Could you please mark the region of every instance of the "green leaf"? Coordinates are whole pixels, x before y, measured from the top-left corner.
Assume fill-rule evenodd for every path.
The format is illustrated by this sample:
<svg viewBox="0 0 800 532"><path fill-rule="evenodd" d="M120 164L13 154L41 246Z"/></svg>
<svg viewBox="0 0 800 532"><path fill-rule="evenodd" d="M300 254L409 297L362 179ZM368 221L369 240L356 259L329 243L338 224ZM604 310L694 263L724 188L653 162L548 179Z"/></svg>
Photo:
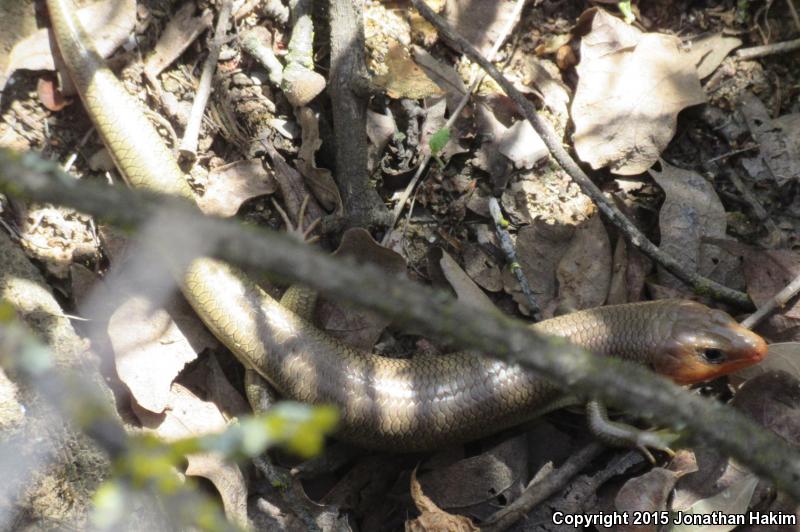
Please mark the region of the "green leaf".
<svg viewBox="0 0 800 532"><path fill-rule="evenodd" d="M631 5L631 0L626 0L618 2L618 8L624 16L624 21L628 24L632 24L635 20L635 16L633 13Z"/></svg>
<svg viewBox="0 0 800 532"><path fill-rule="evenodd" d="M441 152L450 140L450 128L444 127L433 134L429 140L429 146L431 151L431 155L435 157Z"/></svg>

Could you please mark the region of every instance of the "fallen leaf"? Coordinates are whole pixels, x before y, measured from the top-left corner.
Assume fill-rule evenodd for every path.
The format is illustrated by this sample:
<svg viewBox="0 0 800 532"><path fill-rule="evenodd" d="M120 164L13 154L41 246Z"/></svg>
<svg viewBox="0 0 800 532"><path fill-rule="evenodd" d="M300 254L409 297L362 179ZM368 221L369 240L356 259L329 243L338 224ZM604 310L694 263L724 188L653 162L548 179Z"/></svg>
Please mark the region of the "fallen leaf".
<svg viewBox="0 0 800 532"><path fill-rule="evenodd" d="M537 219L533 224L520 229L516 241L516 251L520 265L529 282L531 289L543 311L544 317L552 317L555 306L554 301L557 294L557 285L556 272L557 266L570 244L575 231L574 227L548 224ZM517 280L509 270L504 268L503 275L504 287L506 292L512 295L517 304L527 308L527 301L519 288Z"/></svg>
<svg viewBox="0 0 800 532"><path fill-rule="evenodd" d="M156 413L163 412L167 405L173 381L183 367L197 357L197 353L173 318L178 319L179 314L189 319L196 319L183 299L175 298L166 304L168 308L153 308L151 301L145 297L134 295L126 299L114 310L109 319L108 332L114 352L116 368L120 379L129 389L135 400L141 407Z"/></svg>
<svg viewBox="0 0 800 532"><path fill-rule="evenodd" d="M745 92L741 97L740 110L754 140L758 143L760 150L757 156L741 160L742 164L754 180L758 182L773 182L779 187L795 181L800 175L800 152L797 141L783 129L785 124L775 124L771 118L767 109L761 100L750 92Z"/></svg>
<svg viewBox="0 0 800 532"><path fill-rule="evenodd" d="M436 59L426 50L420 46L414 45L412 49L413 56L416 63L425 73L444 93L448 102L448 109L453 113L462 98L467 93L467 88L457 71L452 66L444 64Z"/></svg>
<svg viewBox="0 0 800 532"><path fill-rule="evenodd" d="M733 286L732 276L740 271L740 263L733 255L715 245L703 244L704 239L726 239L727 218L725 210L712 185L700 175L695 172L672 166L661 160L661 172L651 168L648 172L665 193L665 200L659 214L660 242L659 246L663 251L677 260L687 272L696 272ZM658 271L660 284L677 289L686 289L685 285L660 265Z"/></svg>
<svg viewBox="0 0 800 532"><path fill-rule="evenodd" d="M509 502L519 496L524 486L524 473L528 469L527 439L524 433L508 439L477 455L467 457L439 467L434 467L429 463L424 467L432 469L419 476L419 482L423 491L440 509L455 511L479 519L487 518L497 510L498 505Z"/></svg>
<svg viewBox="0 0 800 532"><path fill-rule="evenodd" d="M37 92L40 102L49 110L55 112L60 111L70 103L58 89L56 80L54 75L50 74L44 74L39 79L37 85Z"/></svg>
<svg viewBox="0 0 800 532"><path fill-rule="evenodd" d="M215 168L210 172L205 192L202 197L198 199L198 205L205 214L223 217L230 217L235 215L244 202L256 197L273 193L278 189L273 175L265 169L260 159L251 159L238 161Z"/></svg>
<svg viewBox="0 0 800 532"><path fill-rule="evenodd" d="M759 479L755 474L742 469L736 469L727 480L727 486L718 493L710 497L699 500L690 507L683 510L683 514L705 515L718 513L730 515L735 514L745 515L748 508ZM736 528L737 524L699 525L691 523L672 525L665 529L670 532L727 532ZM736 467L732 463L732 468Z"/></svg>
<svg viewBox="0 0 800 532"><path fill-rule="evenodd" d="M197 37L210 27L213 21L213 14L210 10L206 10L199 16L194 16L196 6L194 2L188 1L176 10L169 20L153 50L146 59L144 68L148 76L153 79L160 74L162 70L168 66L183 53L189 45L195 41Z"/></svg>
<svg viewBox="0 0 800 532"><path fill-rule="evenodd" d="M423 99L428 97L442 94L443 92L414 61L407 50L399 43L393 43L390 48L385 58L387 71L384 75L375 76L372 81L378 87L384 89L390 98L399 99L405 98L414 99Z"/></svg>
<svg viewBox="0 0 800 532"><path fill-rule="evenodd" d="M673 36L653 33L643 34L631 26L598 8L591 23L591 31L581 39L581 60L577 67L579 79L572 107L572 117L575 123L574 144L579 157L596 169L608 166L615 174L632 175L644 172L656 161L673 136L676 129L677 115L684 108L702 103L706 100L694 66L681 51L679 39Z"/></svg>
<svg viewBox="0 0 800 532"><path fill-rule="evenodd" d="M607 298L611 276L611 246L606 230L599 214L596 214L576 227L569 244L559 261L556 270L558 286L557 308L566 311L579 310L601 306Z"/></svg>
<svg viewBox="0 0 800 532"><path fill-rule="evenodd" d="M440 273L446 280L455 293L458 300L476 308L491 311L496 310L496 306L488 297L462 269L454 259L440 247L433 247L429 255L429 268L434 267L438 269Z"/></svg>
<svg viewBox="0 0 800 532"><path fill-rule="evenodd" d="M317 167L315 161L315 154L322 143L319 134L318 114L309 107L302 107L294 110L302 131L302 140L296 163L298 171L304 176L306 184L323 207L330 212L337 213L341 212L343 208L339 190L329 170Z"/></svg>
<svg viewBox="0 0 800 532"><path fill-rule="evenodd" d="M302 175L286 161L284 157L275 149L271 142L264 142L263 146L274 167L274 175L279 188L284 207L291 219L296 221L299 213L300 207L309 194ZM325 214L313 196L307 205L303 226L307 227Z"/></svg>
<svg viewBox="0 0 800 532"><path fill-rule="evenodd" d="M549 156L549 151L542 140L527 120L519 120L501 134L496 140L497 151L512 161L517 169L531 169Z"/></svg>
<svg viewBox="0 0 800 532"><path fill-rule="evenodd" d="M416 469L412 472L410 488L412 498L421 515L415 519L406 521L405 526L406 532L478 532L479 530L467 517L450 514L442 510L428 497L424 494L416 476Z"/></svg>
<svg viewBox="0 0 800 532"><path fill-rule="evenodd" d="M741 46L742 41L735 37L726 36L721 33L716 33L712 34L706 34L690 41L691 48L688 53L688 60L692 62L696 67L699 80L710 76L728 55L733 50Z"/></svg>
<svg viewBox="0 0 800 532"><path fill-rule="evenodd" d="M186 456L187 466L184 474L189 476L202 477L210 480L219 493L222 501L225 514L229 521L244 530L248 528L247 507L248 488L243 474L238 466L225 459L221 455L214 453L198 453Z"/></svg>
<svg viewBox="0 0 800 532"><path fill-rule="evenodd" d="M385 148L397 131L397 127L394 118L391 114L381 114L368 109L367 112L367 125L366 123L367 136L370 142L368 149L368 170L372 171L377 167L382 157Z"/></svg>
<svg viewBox="0 0 800 532"><path fill-rule="evenodd" d="M607 305L641 301L646 278L652 266L651 262L638 250L634 247L630 246L624 238L620 237L617 241L612 262L612 277L610 283Z"/></svg>
<svg viewBox="0 0 800 532"><path fill-rule="evenodd" d="M360 349L371 350L390 320L371 312L355 307L323 300L318 306L317 315L324 330L347 344ZM338 257L350 257L361 263L372 263L390 275L404 276L406 272L406 262L401 255L378 244L366 230L359 228L351 228L343 234L341 242L334 255Z"/></svg>
<svg viewBox="0 0 800 532"><path fill-rule="evenodd" d="M90 4L78 11L78 16L87 34L92 35L97 52L105 58L129 38L136 22L136 0L105 0ZM46 27L29 35L16 44L10 54L4 75L0 81L0 90L2 90L6 82L16 70L55 70L55 64L53 60L49 31Z"/></svg>
<svg viewBox="0 0 800 532"><path fill-rule="evenodd" d="M641 475L627 480L614 498L614 509L619 512L631 515L635 513L645 514L651 512L659 512L666 509L669 496L675 484L679 477L678 473L660 467L656 467ZM643 532L656 531L657 527L655 523L649 526L631 524L625 525L617 525L614 529L620 532Z"/></svg>
<svg viewBox="0 0 800 532"><path fill-rule="evenodd" d="M464 268L467 274L475 283L484 289L491 292L497 292L501 291L503 286L501 269L494 260L478 245L466 243L463 250L463 254Z"/></svg>
<svg viewBox="0 0 800 532"><path fill-rule="evenodd" d="M168 441L221 431L227 427L227 421L216 405L210 402L201 400L192 391L178 383L173 383L170 390L164 414L155 414L134 406L134 411L143 426ZM247 487L243 474L236 464L213 453L187 455L187 475L201 476L211 481L220 493L226 514L231 521L246 528L247 522Z"/></svg>
<svg viewBox="0 0 800 532"><path fill-rule="evenodd" d="M512 31L508 33L513 35L513 29L518 21L509 19L514 15L514 0L447 0L445 6L444 17L454 31L475 46L482 55L486 56L499 38L507 25L512 22Z"/></svg>

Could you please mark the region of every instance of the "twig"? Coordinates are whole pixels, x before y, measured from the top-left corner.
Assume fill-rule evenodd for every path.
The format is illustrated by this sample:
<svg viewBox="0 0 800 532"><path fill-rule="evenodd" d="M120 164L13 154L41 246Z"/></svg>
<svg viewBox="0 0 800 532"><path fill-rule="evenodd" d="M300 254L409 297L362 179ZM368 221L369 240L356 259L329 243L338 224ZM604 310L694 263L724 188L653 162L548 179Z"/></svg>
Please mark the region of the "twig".
<svg viewBox="0 0 800 532"><path fill-rule="evenodd" d="M394 320L400 326L413 327L461 347L492 354L496 358L521 365L562 386L639 417L657 419L665 426L690 433L694 442L704 442L741 461L757 473L776 481L776 486L800 501L800 454L790 444L725 404L692 394L641 366L619 360L597 357L562 340L543 337L519 321L500 312L482 312L442 292L419 286L411 281L387 275L372 265L357 265L351 260L329 257L284 235L241 225L235 221L205 218L188 201L144 191L133 191L74 180L54 164L43 161L34 154L16 154L0 148L0 190L33 200L66 205L127 227L154 222L160 230L154 233L159 248L174 250L175 257L188 251L185 244L200 235L211 250L216 242L216 256L307 285L325 295L369 309Z"/></svg>
<svg viewBox="0 0 800 532"><path fill-rule="evenodd" d="M225 0L220 10L214 36L209 45L209 50L195 95L191 111L179 149L182 158L191 162L196 161L198 140L202 120L211 90L212 80L222 46L226 37L226 32L231 13L232 5L232 0Z"/></svg>
<svg viewBox="0 0 800 532"><path fill-rule="evenodd" d="M800 17L798 14L797 10L794 5L794 0L786 0L787 7L791 14L796 26L797 30L800 31Z"/></svg>
<svg viewBox="0 0 800 532"><path fill-rule="evenodd" d="M783 241L783 235L764 207L747 184L743 181L734 169L727 174L732 183L752 210L754 215L762 222L769 233L770 237L770 244L776 247L780 246Z"/></svg>
<svg viewBox="0 0 800 532"><path fill-rule="evenodd" d="M738 149L732 150L718 156L712 158L707 161L707 163L713 163L730 157L736 155L750 151L759 149L761 147L756 144L751 144L744 147Z"/></svg>
<svg viewBox="0 0 800 532"><path fill-rule="evenodd" d="M266 28L258 26L240 35L240 42L242 49L249 54L255 59L267 70L270 83L276 87L280 87L283 79L283 66L277 58L270 47L265 45L261 37L267 33Z"/></svg>
<svg viewBox="0 0 800 532"><path fill-rule="evenodd" d="M432 154L428 152L422 158L413 177L407 186L397 203L392 213L392 220L381 244L386 245L391 234L391 230L395 225L413 191L432 158ZM480 85L487 74L478 70L477 65L472 65L472 72L469 87L448 119L444 127L452 128L473 93ZM512 13L487 56L492 61L511 32L520 15L526 0L517 0Z"/></svg>
<svg viewBox="0 0 800 532"><path fill-rule="evenodd" d="M64 171L67 172L71 171L72 166L77 158L78 150L83 147L88 140L95 131L95 127L90 127L86 132L80 140L78 144L70 155L67 159L63 166Z"/></svg>
<svg viewBox="0 0 800 532"><path fill-rule="evenodd" d="M800 49L800 39L794 39L794 40L771 44L741 49L736 52L737 59L744 60L749 60L775 54L786 53Z"/></svg>
<svg viewBox="0 0 800 532"><path fill-rule="evenodd" d="M741 322L742 327L753 328L772 312L778 308L783 306L800 292L800 276L797 276L787 285L756 311Z"/></svg>
<svg viewBox="0 0 800 532"><path fill-rule="evenodd" d="M496 198L492 197L489 200L489 210L494 222L497 235L509 266L517 279L528 303L533 320L538 322L542 319L541 308L533 295L526 277L519 263L514 246L509 233L506 228L510 223L503 217L499 203Z"/></svg>
<svg viewBox="0 0 800 532"><path fill-rule="evenodd" d="M598 442L593 442L584 447L574 454L557 469L551 472L541 480L528 486L519 497L510 504L492 515L481 526L481 532L502 532L526 515L536 506L560 491L572 478L591 463L606 448Z"/></svg>
<svg viewBox="0 0 800 532"><path fill-rule="evenodd" d="M581 189L583 193L590 197L604 216L623 233L628 241L649 257L692 288L695 293L712 297L733 303L744 308L752 308L752 303L746 294L729 288L696 273L686 271L680 263L653 244L610 200L605 197L600 189L583 171L564 149L559 138L548 123L540 117L531 103L515 88L511 82L488 61L467 41L455 32L421 0L412 0L414 7L444 36L471 59L480 65L500 86L505 92L519 107L523 114L542 139L558 163Z"/></svg>

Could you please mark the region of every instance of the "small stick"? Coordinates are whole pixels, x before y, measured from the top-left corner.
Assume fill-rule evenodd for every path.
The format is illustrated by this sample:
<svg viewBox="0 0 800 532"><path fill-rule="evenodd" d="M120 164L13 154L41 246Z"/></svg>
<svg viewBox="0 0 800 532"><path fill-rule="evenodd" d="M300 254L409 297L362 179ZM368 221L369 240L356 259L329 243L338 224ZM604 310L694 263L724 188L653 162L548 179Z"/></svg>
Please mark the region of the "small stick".
<svg viewBox="0 0 800 532"><path fill-rule="evenodd" d="M421 160L415 174L398 201L392 213L392 219L382 243L386 245L392 229L399 218L405 205L432 158L432 153L427 153ZM451 128L468 102L472 94L480 85L487 74L477 69L477 65L473 65L469 89L465 93L443 127ZM512 14L508 19L507 23L502 30L489 53L488 57L492 60L511 32L525 4L525 0L517 0Z"/></svg>
<svg viewBox="0 0 800 532"><path fill-rule="evenodd" d="M749 329L753 328L776 309L783 306L800 292L800 274L767 302L763 305L755 312L741 322L742 326Z"/></svg>
<svg viewBox="0 0 800 532"><path fill-rule="evenodd" d="M484 69L516 104L546 145L556 161L580 188L582 192L593 200L602 214L625 235L626 239L648 257L662 266L693 289L695 293L727 301L743 308L752 308L752 303L746 294L720 284L695 272L686 271L676 259L662 251L645 236L603 193L566 151L551 125L539 116L535 108L493 64L488 61L465 39L456 33L421 0L412 0L412 3L419 13L460 50Z"/></svg>
<svg viewBox="0 0 800 532"><path fill-rule="evenodd" d="M794 5L794 0L786 0L786 3L794 21L796 26L797 30L800 31L800 17L798 14L797 10Z"/></svg>
<svg viewBox="0 0 800 532"><path fill-rule="evenodd" d="M197 146L202 120L211 90L212 79L224 40L232 9L232 0L226 0L222 5L215 30L215 34L209 45L209 52L205 62L191 111L179 150L182 159L194 162L197 157Z"/></svg>
<svg viewBox="0 0 800 532"><path fill-rule="evenodd" d="M786 53L800 49L800 39L794 39L794 40L771 44L741 49L736 52L737 59L744 60L749 60L775 54Z"/></svg>
<svg viewBox="0 0 800 532"><path fill-rule="evenodd" d="M518 260L514 246L509 233L506 229L510 223L503 217L499 203L495 197L489 198L489 210L495 224L496 232L501 244L501 248L511 269L518 281L530 308L531 316L535 322L541 321L542 317L541 312L541 308L532 293L530 286Z"/></svg>
<svg viewBox="0 0 800 532"><path fill-rule="evenodd" d="M72 166L77 158L78 154L78 150L83 147L94 132L96 128L90 127L86 132L79 142L75 149L70 155L67 159L63 166L63 170L66 172L70 172Z"/></svg>
<svg viewBox="0 0 800 532"><path fill-rule="evenodd" d="M605 447L596 441L587 445L574 454L557 469L551 472L542 479L527 486L521 495L509 505L493 514L481 526L481 532L500 532L508 528L531 511L537 505L545 501L564 488L569 481L601 454Z"/></svg>

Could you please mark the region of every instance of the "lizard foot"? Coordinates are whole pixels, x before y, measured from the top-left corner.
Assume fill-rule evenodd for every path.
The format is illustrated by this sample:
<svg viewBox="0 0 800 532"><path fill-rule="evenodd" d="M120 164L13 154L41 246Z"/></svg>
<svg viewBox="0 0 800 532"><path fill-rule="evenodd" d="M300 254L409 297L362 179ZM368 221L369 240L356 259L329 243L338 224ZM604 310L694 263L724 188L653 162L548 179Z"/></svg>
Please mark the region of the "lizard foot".
<svg viewBox="0 0 800 532"><path fill-rule="evenodd" d="M284 222L286 227L286 233L291 236L305 243L312 244L319 240L319 235L310 235L319 225L321 218L316 219L304 228L304 220L306 211L310 198L309 194L306 194L301 205L298 215L298 220L297 224L293 224L285 210L272 198L272 203L275 208Z"/></svg>

